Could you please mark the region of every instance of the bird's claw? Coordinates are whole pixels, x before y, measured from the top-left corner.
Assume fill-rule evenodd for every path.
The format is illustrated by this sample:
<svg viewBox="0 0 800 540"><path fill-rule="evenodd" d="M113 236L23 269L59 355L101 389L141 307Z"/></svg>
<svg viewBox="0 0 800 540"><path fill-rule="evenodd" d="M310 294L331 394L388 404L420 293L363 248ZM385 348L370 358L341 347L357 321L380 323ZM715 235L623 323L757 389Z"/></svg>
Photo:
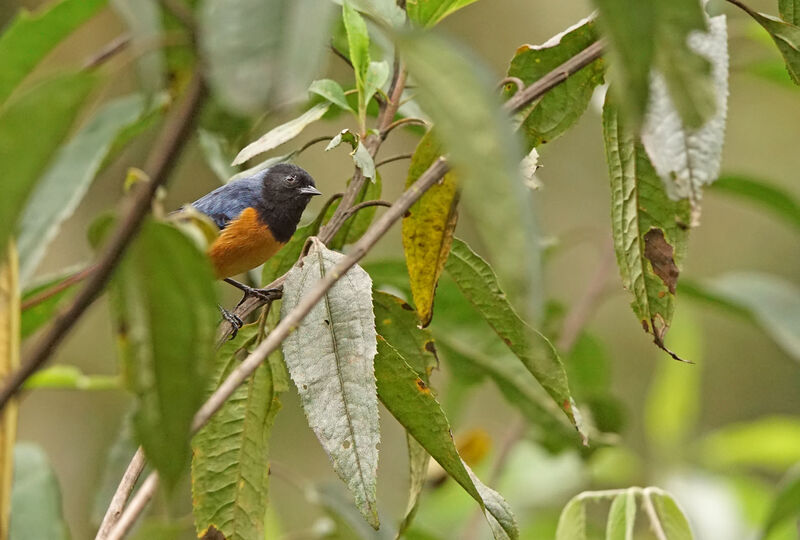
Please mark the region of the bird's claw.
<svg viewBox="0 0 800 540"><path fill-rule="evenodd" d="M241 318L232 312L227 310L221 306L218 306L220 310L223 319L232 325L232 332L230 338L231 339L235 338L239 330L244 324Z"/></svg>

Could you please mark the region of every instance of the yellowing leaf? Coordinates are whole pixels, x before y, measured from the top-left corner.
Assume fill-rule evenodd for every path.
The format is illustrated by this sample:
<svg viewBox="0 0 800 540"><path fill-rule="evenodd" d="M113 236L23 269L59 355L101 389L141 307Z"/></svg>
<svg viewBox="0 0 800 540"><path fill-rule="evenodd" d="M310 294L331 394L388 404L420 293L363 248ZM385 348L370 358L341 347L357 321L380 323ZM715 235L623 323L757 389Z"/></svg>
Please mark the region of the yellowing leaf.
<svg viewBox="0 0 800 540"><path fill-rule="evenodd" d="M20 299L17 279L18 265L16 249L14 242L9 242L6 247L6 254L0 268L0 380L5 380L10 373L17 369L19 364L20 316ZM13 452L17 421L17 400L11 400L0 412L0 538L7 538L9 533L9 515L11 500L11 485L13 474Z"/></svg>
<svg viewBox="0 0 800 540"><path fill-rule="evenodd" d="M435 290L449 253L457 220L458 186L454 175L451 171L445 175L441 182L429 189L411 208L402 223L402 235L405 258L409 273L412 294L422 326L427 326L432 319ZM441 148L429 131L419 143L413 157L407 178L406 187L414 183L419 177L441 154Z"/></svg>

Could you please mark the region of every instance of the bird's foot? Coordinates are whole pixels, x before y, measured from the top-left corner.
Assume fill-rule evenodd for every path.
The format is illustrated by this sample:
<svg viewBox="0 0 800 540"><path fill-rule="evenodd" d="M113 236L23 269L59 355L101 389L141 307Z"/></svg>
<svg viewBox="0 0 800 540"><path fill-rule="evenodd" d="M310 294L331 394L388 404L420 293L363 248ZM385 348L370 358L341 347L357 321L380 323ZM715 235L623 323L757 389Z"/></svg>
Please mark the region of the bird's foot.
<svg viewBox="0 0 800 540"><path fill-rule="evenodd" d="M244 324L241 318L236 315L232 312L227 310L218 304L218 306L220 311L223 319L229 323L230 323L233 329L230 338L231 339L235 338L239 330Z"/></svg>
<svg viewBox="0 0 800 540"><path fill-rule="evenodd" d="M226 277L224 281L232 285L244 292L245 298L250 296L258 298L263 301L267 302L281 298L282 294L282 289L274 288L255 288Z"/></svg>

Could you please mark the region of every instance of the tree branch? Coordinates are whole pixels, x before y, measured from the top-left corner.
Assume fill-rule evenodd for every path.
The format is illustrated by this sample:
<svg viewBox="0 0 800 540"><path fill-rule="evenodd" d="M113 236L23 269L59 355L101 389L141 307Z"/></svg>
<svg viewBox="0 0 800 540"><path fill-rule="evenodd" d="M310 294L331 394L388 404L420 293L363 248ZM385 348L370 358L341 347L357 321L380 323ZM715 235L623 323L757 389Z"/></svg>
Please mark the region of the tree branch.
<svg viewBox="0 0 800 540"><path fill-rule="evenodd" d="M0 395L0 410L19 389L28 377L44 364L86 310L102 292L125 251L137 233L144 218L150 209L151 201L156 191L166 180L187 140L197 112L205 95L205 86L198 71L188 86L184 100L176 111L166 122L144 168L151 181L140 183L124 218L103 250L94 271L68 308L56 317L46 333L32 348L21 368L5 379Z"/></svg>
<svg viewBox="0 0 800 540"><path fill-rule="evenodd" d="M353 246L352 250L330 269L266 337L228 376L195 414L192 425L192 432L196 434L223 405L229 397L258 367L269 354L273 352L334 284L342 276L364 256L395 222L399 220L420 197L450 170L445 158L440 157L423 173L367 231ZM603 47L600 42L596 42L528 87L519 91L504 105L504 109L511 113L517 112L562 82L571 74L577 71L602 55ZM155 471L150 474L125 511L117 524L106 538L110 540L119 540L126 534L155 492L158 484L158 475ZM346 215L344 208L351 208L364 180L357 169L349 188L333 217L320 232L319 237L325 244L331 239L345 220L341 219L333 223L337 214ZM404 69L398 76L386 108L379 117L379 123L386 126L395 115L405 80ZM252 297L245 299L236 309L237 316L246 316L264 303L260 300ZM369 149L373 157L380 144L379 137L368 136ZM285 275L268 284L268 288L282 287ZM360 185L356 181L360 176Z"/></svg>
<svg viewBox="0 0 800 540"><path fill-rule="evenodd" d="M402 154L394 156L389 157L375 163L376 168L389 163L405 159L411 159L414 155L409 153L410 154Z"/></svg>

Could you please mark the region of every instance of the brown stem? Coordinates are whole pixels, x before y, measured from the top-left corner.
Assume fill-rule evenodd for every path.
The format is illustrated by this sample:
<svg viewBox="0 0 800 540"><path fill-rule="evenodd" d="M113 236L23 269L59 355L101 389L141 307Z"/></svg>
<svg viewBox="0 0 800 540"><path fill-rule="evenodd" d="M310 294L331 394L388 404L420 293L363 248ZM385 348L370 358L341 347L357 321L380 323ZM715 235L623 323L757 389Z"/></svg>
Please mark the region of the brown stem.
<svg viewBox="0 0 800 540"><path fill-rule="evenodd" d="M350 208L347 213L345 217L345 221L356 214L360 210L367 207L381 206L386 207L391 207L393 203L383 200L370 200L358 204Z"/></svg>
<svg viewBox="0 0 800 540"><path fill-rule="evenodd" d="M385 139L390 132L396 128L404 125L413 124L417 125L426 126L427 124L425 120L417 118L407 117L409 118L402 118L395 121L390 124L381 132L381 136Z"/></svg>
<svg viewBox="0 0 800 540"><path fill-rule="evenodd" d="M140 183L125 216L104 249L96 265L96 269L65 311L58 315L43 337L34 344L21 368L5 379L0 395L0 409L16 393L28 377L43 365L86 310L102 292L125 251L137 233L143 220L150 208L152 199L157 189L164 184L189 136L194 120L205 95L205 86L199 73L195 73L182 103L165 124L145 166L150 181Z"/></svg>
<svg viewBox="0 0 800 540"><path fill-rule="evenodd" d="M386 158L380 161L375 163L376 168L389 163L405 159L411 159L414 154L402 154Z"/></svg>
<svg viewBox="0 0 800 540"><path fill-rule="evenodd" d="M145 457L141 446L134 455L125 472L120 483L117 488L102 521L97 534L97 538L106 538L114 524L118 521L121 516L127 501L145 465Z"/></svg>
<svg viewBox="0 0 800 540"><path fill-rule="evenodd" d="M88 277L95 271L97 265L91 265L66 278L62 281L45 290L23 302L21 305L21 311L25 311L39 304L56 295L64 290Z"/></svg>
<svg viewBox="0 0 800 540"><path fill-rule="evenodd" d="M89 70L101 65L120 52L129 46L131 42L131 36L128 34L124 34L109 42L93 55L87 59L81 67L82 70Z"/></svg>

